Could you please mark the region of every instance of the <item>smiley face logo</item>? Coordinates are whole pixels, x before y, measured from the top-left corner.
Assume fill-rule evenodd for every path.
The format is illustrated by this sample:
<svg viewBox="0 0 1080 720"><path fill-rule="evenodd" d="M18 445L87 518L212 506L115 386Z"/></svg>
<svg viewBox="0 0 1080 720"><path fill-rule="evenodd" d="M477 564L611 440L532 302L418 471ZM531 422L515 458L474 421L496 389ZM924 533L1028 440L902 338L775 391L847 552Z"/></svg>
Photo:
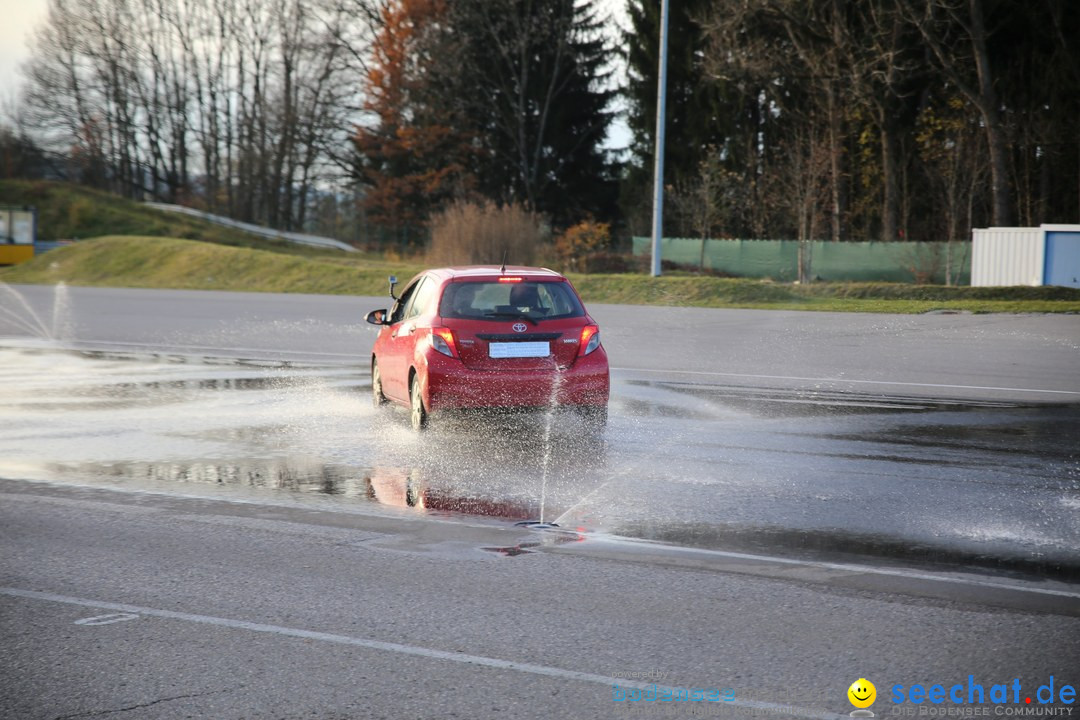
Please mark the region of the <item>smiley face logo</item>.
<svg viewBox="0 0 1080 720"><path fill-rule="evenodd" d="M866 708L873 704L876 698L876 689L874 685L864 678L860 678L848 688L848 697L850 702L857 708Z"/></svg>

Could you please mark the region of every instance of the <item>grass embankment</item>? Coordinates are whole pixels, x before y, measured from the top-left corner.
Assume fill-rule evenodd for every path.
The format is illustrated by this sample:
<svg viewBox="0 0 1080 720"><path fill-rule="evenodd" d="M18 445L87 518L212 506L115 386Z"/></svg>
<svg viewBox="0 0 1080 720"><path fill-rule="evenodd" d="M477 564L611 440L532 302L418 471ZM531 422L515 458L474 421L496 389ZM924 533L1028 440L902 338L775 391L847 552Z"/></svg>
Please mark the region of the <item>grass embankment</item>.
<svg viewBox="0 0 1080 720"><path fill-rule="evenodd" d="M42 254L29 262L0 271L0 281L11 283L54 284L61 281L75 286L96 286L338 294L383 295L387 290L386 277L395 269L384 262L343 263L325 259L305 257L291 254L170 238L127 236L108 236L80 242Z"/></svg>
<svg viewBox="0 0 1080 720"><path fill-rule="evenodd" d="M759 280L670 275L654 278L637 275L582 275L571 277L583 296L589 302L688 306L898 313L922 313L936 310L978 312L1080 312L1080 290L1058 287L955 287L885 283L816 283L805 285L785 284Z"/></svg>
<svg viewBox="0 0 1080 720"><path fill-rule="evenodd" d="M382 296L386 291L386 275L393 273L405 281L422 267L414 262L394 262L354 256L313 257L170 238L110 236L84 241L40 255L31 262L0 271L0 282L52 284L63 281L70 285L369 295ZM682 306L913 313L941 310L980 312L1080 312L1080 290L1053 287L982 288L927 286L877 283L790 285L757 280L671 275L655 278L638 275L571 275L586 302Z"/></svg>
<svg viewBox="0 0 1080 720"><path fill-rule="evenodd" d="M206 262L214 250L196 245L151 247L144 241L165 242L173 238L269 252L273 254L368 270L390 266L383 258L366 253L345 253L336 249L319 248L250 234L195 217L153 209L143 204L85 186L49 181L0 180L0 204L35 206L38 214L38 240L81 240L75 245L83 249L65 248L50 253L45 266L58 265L43 273L40 257L25 268L0 268L0 281L52 283L62 279L69 284L128 287L158 287L291 292L348 292L347 273L336 276L330 271L315 274L318 286L334 287L337 281L341 290L302 290L294 288L309 286L294 265L277 258L245 259L239 254L220 254L215 261L247 266L264 263L252 276L236 276L232 268L220 267L214 272L201 273L197 266ZM88 238L111 241L105 247L92 244L82 248ZM115 244L122 236L139 240L138 244ZM280 279L268 275L285 267L290 270ZM185 260L177 256L182 249L193 256ZM169 265L151 266L167 257ZM393 268L382 273L382 285ZM113 254L127 254L131 257L107 257ZM168 273L175 270L181 273L174 277Z"/></svg>

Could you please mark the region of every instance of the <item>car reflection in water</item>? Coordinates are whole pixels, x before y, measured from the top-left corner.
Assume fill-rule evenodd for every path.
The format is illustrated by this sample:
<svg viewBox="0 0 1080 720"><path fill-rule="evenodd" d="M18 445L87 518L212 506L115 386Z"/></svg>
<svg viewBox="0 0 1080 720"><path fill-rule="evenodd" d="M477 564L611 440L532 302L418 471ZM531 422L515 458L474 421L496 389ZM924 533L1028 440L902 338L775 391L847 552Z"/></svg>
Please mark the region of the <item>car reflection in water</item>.
<svg viewBox="0 0 1080 720"><path fill-rule="evenodd" d="M583 432L572 422L555 422L555 428L545 428L548 418L531 414L475 418L457 418L424 435L423 442L405 444L386 443L378 454L378 459L364 481L368 498L390 507L415 509L427 513L453 513L514 520L554 521L607 481L606 444Z"/></svg>
<svg viewBox="0 0 1080 720"><path fill-rule="evenodd" d="M462 493L456 493L448 487L427 487L423 479L425 471L420 468L406 469L394 468L374 468L364 481L367 488L367 497L389 507L404 508L413 508L431 513L456 513L514 520L532 519L539 516L539 505L522 500L501 499L488 496L472 496Z"/></svg>

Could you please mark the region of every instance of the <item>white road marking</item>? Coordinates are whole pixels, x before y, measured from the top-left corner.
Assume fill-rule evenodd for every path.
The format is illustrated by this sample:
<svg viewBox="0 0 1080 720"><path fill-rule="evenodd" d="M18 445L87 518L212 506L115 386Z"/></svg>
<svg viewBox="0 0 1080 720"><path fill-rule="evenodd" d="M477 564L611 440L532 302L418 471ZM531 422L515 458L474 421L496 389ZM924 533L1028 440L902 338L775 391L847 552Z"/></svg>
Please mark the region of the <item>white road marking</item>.
<svg viewBox="0 0 1080 720"><path fill-rule="evenodd" d="M1013 392L1080 395L1079 391L987 386L978 386L951 384L925 383L894 381L868 380L828 377L823 378L775 375L704 371L669 370L617 367L611 367L611 371L651 373L763 379L788 380L822 383L843 383L955 389L1004 391Z"/></svg>
<svg viewBox="0 0 1080 720"><path fill-rule="evenodd" d="M855 574L879 575L1007 590L1016 592L1055 596L1080 599L1080 592L1042 588L983 580L945 576L898 569L891 569L866 565L835 563L710 549L659 545L653 546L654 552L665 554L684 555L695 555L746 560L775 564L819 568ZM652 545L649 541L617 536L606 536L597 539L602 542L608 542L614 544ZM563 550L567 553L573 552L573 547Z"/></svg>
<svg viewBox="0 0 1080 720"><path fill-rule="evenodd" d="M74 621L74 624L86 626L96 626L112 624L126 621L138 619L140 615L129 613L115 613L110 614L85 618Z"/></svg>
<svg viewBox="0 0 1080 720"><path fill-rule="evenodd" d="M651 689L676 691L678 688L547 666L439 650L423 647L245 621L79 598L16 588L0 587L0 594L20 598L52 602L183 621L228 628L365 648L432 659L600 685L610 689L616 684L621 688ZM787 705L736 698L720 705L780 714L784 716L825 720L842 720L848 716ZM706 707L704 703L687 705L694 707Z"/></svg>
<svg viewBox="0 0 1080 720"><path fill-rule="evenodd" d="M104 346L122 348L147 352L198 351L211 351L223 353L269 353L283 355L314 356L352 359L360 362L365 356L359 352L355 354L313 351L301 351L267 348L226 347L178 344L133 343L116 341L88 340L77 340L72 342L78 349L91 349L97 346Z"/></svg>

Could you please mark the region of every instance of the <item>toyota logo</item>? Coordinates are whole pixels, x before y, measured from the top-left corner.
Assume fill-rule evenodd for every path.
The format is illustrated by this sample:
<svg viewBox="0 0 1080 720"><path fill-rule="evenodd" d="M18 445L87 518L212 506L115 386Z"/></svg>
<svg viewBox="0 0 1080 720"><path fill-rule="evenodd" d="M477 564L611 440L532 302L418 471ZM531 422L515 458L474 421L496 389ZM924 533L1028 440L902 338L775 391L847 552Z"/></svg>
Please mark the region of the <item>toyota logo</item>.
<svg viewBox="0 0 1080 720"><path fill-rule="evenodd" d="M515 323L512 327L513 331L519 333L524 333L527 329L527 324L518 322L520 323Z"/></svg>

